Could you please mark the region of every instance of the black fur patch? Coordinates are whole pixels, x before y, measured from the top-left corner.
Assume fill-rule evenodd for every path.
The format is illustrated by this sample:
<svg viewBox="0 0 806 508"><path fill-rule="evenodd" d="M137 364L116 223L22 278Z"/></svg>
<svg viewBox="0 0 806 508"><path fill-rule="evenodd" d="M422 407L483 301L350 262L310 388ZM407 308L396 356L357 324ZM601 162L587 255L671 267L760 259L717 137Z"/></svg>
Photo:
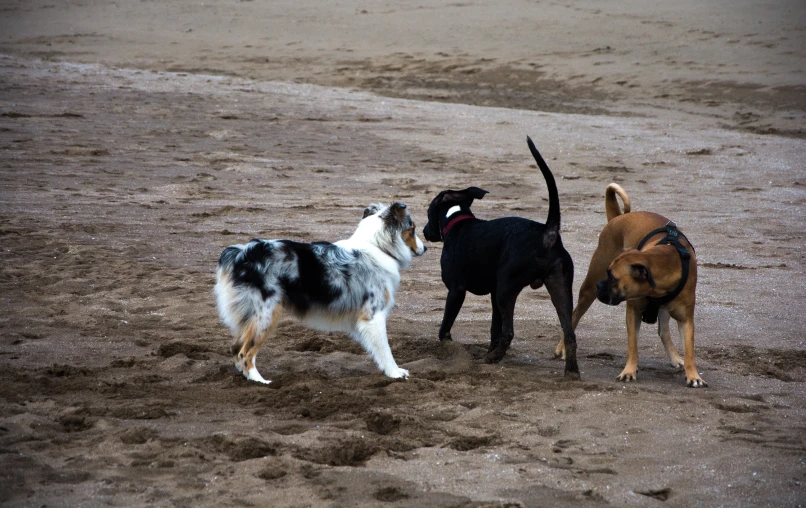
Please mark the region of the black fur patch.
<svg viewBox="0 0 806 508"><path fill-rule="evenodd" d="M234 246L226 248L222 253L219 260L219 266L231 266L233 283L237 286L242 285L253 287L259 290L264 300L272 296L277 292L272 288L266 288L261 267L271 255L272 247L268 243L258 240L254 240L243 250Z"/></svg>
<svg viewBox="0 0 806 508"><path fill-rule="evenodd" d="M286 297L294 308L303 313L309 310L312 304L327 305L343 294L341 288L333 286L327 282L330 278L325 265L313 251L313 246L317 246L325 251L339 249L329 242L301 243L288 240L283 240L280 242L296 255L299 276L295 278L283 275L278 280Z"/></svg>

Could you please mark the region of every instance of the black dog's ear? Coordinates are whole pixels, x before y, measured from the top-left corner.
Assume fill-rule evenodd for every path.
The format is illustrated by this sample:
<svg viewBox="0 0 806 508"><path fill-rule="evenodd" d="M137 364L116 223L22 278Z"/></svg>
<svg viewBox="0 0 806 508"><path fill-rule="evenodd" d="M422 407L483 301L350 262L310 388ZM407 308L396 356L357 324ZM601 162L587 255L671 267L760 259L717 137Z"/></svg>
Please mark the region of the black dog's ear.
<svg viewBox="0 0 806 508"><path fill-rule="evenodd" d="M481 199L489 192L477 187L468 187L464 192L468 194L471 198L476 199Z"/></svg>
<svg viewBox="0 0 806 508"><path fill-rule="evenodd" d="M488 191L475 187L470 187L461 191L445 191L442 197L441 203L460 203L467 202L468 206L475 199L482 199Z"/></svg>
<svg viewBox="0 0 806 508"><path fill-rule="evenodd" d="M632 264L630 270L630 276L637 280L642 281L648 282L651 288L654 288L656 285L650 270L648 266L643 264Z"/></svg>
<svg viewBox="0 0 806 508"><path fill-rule="evenodd" d="M377 204L373 204L368 206L368 207L364 209L362 219L375 214L379 211L381 210L381 206Z"/></svg>

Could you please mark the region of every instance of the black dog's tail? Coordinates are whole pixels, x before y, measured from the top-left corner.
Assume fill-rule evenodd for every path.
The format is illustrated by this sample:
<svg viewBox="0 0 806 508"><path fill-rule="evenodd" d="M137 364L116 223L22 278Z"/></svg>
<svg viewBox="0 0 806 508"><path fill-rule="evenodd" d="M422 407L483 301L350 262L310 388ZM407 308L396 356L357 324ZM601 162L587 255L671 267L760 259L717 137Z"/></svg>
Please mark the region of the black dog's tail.
<svg viewBox="0 0 806 508"><path fill-rule="evenodd" d="M551 171L537 149L529 136L527 136L527 143L532 154L546 181L549 194L549 207L548 216L545 223L548 231L556 236L559 232L560 226L560 208L558 191L555 180Z"/></svg>

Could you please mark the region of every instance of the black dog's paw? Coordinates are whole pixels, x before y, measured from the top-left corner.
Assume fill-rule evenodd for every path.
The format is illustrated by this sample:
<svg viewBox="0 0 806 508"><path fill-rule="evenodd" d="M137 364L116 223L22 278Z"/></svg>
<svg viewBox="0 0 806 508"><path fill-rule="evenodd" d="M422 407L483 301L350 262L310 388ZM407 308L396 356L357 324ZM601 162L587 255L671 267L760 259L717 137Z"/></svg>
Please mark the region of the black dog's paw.
<svg viewBox="0 0 806 508"><path fill-rule="evenodd" d="M485 363L491 364L494 363L498 363L502 360L505 355L505 351L503 351L498 348L489 351L485 358Z"/></svg>
<svg viewBox="0 0 806 508"><path fill-rule="evenodd" d="M439 337L439 340L442 341L451 341L453 340L451 334L449 333L447 333Z"/></svg>
<svg viewBox="0 0 806 508"><path fill-rule="evenodd" d="M566 360L566 366L564 374L566 379L577 381L581 379L580 373L577 362L574 360L570 361Z"/></svg>

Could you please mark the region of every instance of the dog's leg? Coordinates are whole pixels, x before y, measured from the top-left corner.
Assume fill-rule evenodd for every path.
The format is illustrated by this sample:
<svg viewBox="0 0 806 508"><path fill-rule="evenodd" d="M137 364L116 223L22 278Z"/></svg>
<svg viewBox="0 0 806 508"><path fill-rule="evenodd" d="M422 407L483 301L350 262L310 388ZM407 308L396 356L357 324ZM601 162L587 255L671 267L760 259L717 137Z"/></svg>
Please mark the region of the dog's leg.
<svg viewBox="0 0 806 508"><path fill-rule="evenodd" d="M678 329L681 340L684 342L684 364L686 376L686 386L695 388L706 387L707 383L700 377L695 363L694 346L694 331L693 306L684 311L685 313L681 316L673 315L678 323Z"/></svg>
<svg viewBox="0 0 806 508"><path fill-rule="evenodd" d="M607 265L597 260L595 255L591 263L588 273L579 290L577 305L573 310L571 321L571 330L575 331L581 319L591 306L596 299L596 283L606 278ZM555 357L566 359L566 355L563 337L557 345L555 349Z"/></svg>
<svg viewBox="0 0 806 508"><path fill-rule="evenodd" d="M596 283L587 284L587 279L580 289L577 305L573 310L571 321L571 328L575 331L579 322L584 315L596 299Z"/></svg>
<svg viewBox="0 0 806 508"><path fill-rule="evenodd" d="M658 334L664 346L670 362L673 367L679 368L684 366L683 360L680 356L671 337L671 333L669 325L670 319L669 311L662 307L659 309L658 320Z"/></svg>
<svg viewBox="0 0 806 508"><path fill-rule="evenodd" d="M254 333L254 331L249 331L249 333L246 333L248 327L251 326L251 320L248 325L239 331L232 344L230 350L236 370L242 373L243 369L241 362L238 355L242 348L245 340L247 336L251 337Z"/></svg>
<svg viewBox="0 0 806 508"><path fill-rule="evenodd" d="M244 371L243 353L244 349L244 345L248 342L254 342L258 327L259 317L252 316L244 325L240 327L239 334L235 339L230 348L230 352L232 353L232 360L235 364L235 368L246 377L246 371Z"/></svg>
<svg viewBox="0 0 806 508"><path fill-rule="evenodd" d="M371 317L365 315L360 317L356 325L355 331L351 333L351 337L359 343L372 357L374 361L381 371L387 376L391 378L407 378L409 375L409 371L398 367L393 357L388 341L386 329L386 316L384 312L380 312Z"/></svg>
<svg viewBox="0 0 806 508"><path fill-rule="evenodd" d="M451 336L450 331L463 304L467 292L463 289L450 289L446 300L444 314L438 336L440 340L451 340Z"/></svg>
<svg viewBox="0 0 806 508"><path fill-rule="evenodd" d="M239 364L239 369L247 379L267 384L272 382L263 378L256 367L255 362L255 358L258 351L262 344L268 337L276 325L282 313L282 306L276 304L273 309L267 308L267 312L256 318L251 320L245 327L245 332L239 340L242 345L237 357Z"/></svg>
<svg viewBox="0 0 806 508"><path fill-rule="evenodd" d="M580 379L580 375L577 360L577 346L572 317L573 295L572 291L573 279L573 264L569 256L562 264L556 266L544 281L547 290L557 313L563 333L563 344L565 363L565 376L576 380Z"/></svg>
<svg viewBox="0 0 806 508"><path fill-rule="evenodd" d="M496 294L494 290L491 294L492 315L490 333L490 344L488 348L488 354L498 347L502 331L502 321L501 314L496 301Z"/></svg>
<svg viewBox="0 0 806 508"><path fill-rule="evenodd" d="M637 343L641 322L641 316L643 309L637 305L634 301L627 301L626 323L628 340L627 357L626 365L617 379L624 382L637 381L638 350Z"/></svg>
<svg viewBox="0 0 806 508"><path fill-rule="evenodd" d="M504 357L506 352L509 348L514 335L514 311L517 297L522 288L512 287L501 290L497 289L495 295L494 304L497 308L501 322L500 331L500 337L498 338L496 347L488 352L485 358L485 363L497 363Z"/></svg>
<svg viewBox="0 0 806 508"><path fill-rule="evenodd" d="M249 371L254 368L254 353L249 355L252 346L246 346L255 344L259 326L259 318L255 317L248 321L242 329L242 333L236 340L231 349L234 354L234 361L236 369L244 375L248 379L250 380Z"/></svg>

